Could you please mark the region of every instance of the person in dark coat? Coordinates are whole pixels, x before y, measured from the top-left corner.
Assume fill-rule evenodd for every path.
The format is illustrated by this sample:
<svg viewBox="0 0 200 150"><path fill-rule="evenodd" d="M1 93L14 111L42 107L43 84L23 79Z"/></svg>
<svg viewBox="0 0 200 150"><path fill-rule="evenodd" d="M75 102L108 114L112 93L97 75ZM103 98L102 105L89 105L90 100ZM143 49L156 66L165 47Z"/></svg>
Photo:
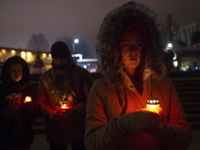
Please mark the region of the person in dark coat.
<svg viewBox="0 0 200 150"><path fill-rule="evenodd" d="M31 126L33 122L37 115L38 109L39 108L36 102L36 98L34 90L30 84L30 77L29 66L25 60L18 56L14 56L7 59L3 65L1 72L1 76L0 95L0 150L30 150L30 147L34 140L34 136L33 131Z"/></svg>
<svg viewBox="0 0 200 150"><path fill-rule="evenodd" d="M84 142L85 122L85 112L88 94L91 86L93 82L92 78L89 72L85 69L79 66L74 63L72 58L68 46L63 41L58 41L53 44L51 48L52 62L52 67L43 74L41 75L39 83L39 89L38 102L40 106L42 116L46 119L46 134L47 140L50 144L50 150L67 150L68 144L71 145L73 150L85 150Z"/></svg>

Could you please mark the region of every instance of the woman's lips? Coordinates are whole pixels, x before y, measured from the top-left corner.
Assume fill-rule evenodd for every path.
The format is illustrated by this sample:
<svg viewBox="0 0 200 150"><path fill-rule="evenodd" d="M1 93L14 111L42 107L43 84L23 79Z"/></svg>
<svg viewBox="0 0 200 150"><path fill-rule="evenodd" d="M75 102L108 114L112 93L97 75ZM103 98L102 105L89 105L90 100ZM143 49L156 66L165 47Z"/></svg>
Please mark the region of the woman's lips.
<svg viewBox="0 0 200 150"><path fill-rule="evenodd" d="M132 61L134 61L138 59L134 57L133 57L128 59Z"/></svg>

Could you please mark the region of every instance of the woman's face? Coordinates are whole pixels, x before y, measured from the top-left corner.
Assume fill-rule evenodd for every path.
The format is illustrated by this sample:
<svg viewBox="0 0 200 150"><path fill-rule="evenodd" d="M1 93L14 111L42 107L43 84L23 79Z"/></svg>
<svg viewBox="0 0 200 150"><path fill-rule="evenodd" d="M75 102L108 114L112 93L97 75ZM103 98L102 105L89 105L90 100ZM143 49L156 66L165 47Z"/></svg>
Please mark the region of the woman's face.
<svg viewBox="0 0 200 150"><path fill-rule="evenodd" d="M10 73L9 71L11 80L16 81L14 82L19 82L22 78L23 70L22 69L22 65L20 64L12 64L10 67Z"/></svg>
<svg viewBox="0 0 200 150"><path fill-rule="evenodd" d="M137 30L130 30L129 32L122 37L120 44L120 48L122 60L124 66L132 75L134 74L136 69L139 65L140 64L140 60L142 45L143 44L142 37L141 33Z"/></svg>

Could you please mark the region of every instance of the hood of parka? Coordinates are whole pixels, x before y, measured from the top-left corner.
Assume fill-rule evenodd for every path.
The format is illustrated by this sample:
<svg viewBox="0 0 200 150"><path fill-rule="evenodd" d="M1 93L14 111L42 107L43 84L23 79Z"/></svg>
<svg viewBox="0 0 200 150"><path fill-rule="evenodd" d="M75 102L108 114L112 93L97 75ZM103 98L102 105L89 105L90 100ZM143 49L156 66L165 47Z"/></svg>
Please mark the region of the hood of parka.
<svg viewBox="0 0 200 150"><path fill-rule="evenodd" d="M99 61L100 68L104 76L108 83L114 84L119 83L123 83L125 71L122 62L120 53L119 46L120 39L123 33L132 25L136 22L138 22L142 24L146 27L148 32L145 50L145 63L144 67L143 80L147 80L149 78L156 80L161 80L165 75L166 70L164 65L161 59L163 51L163 45L158 27L155 20L156 14L149 9L149 8L142 4L137 3L132 1L127 3L120 7L115 9L107 14L104 19L103 23L101 24L97 38L97 44L96 49Z"/></svg>

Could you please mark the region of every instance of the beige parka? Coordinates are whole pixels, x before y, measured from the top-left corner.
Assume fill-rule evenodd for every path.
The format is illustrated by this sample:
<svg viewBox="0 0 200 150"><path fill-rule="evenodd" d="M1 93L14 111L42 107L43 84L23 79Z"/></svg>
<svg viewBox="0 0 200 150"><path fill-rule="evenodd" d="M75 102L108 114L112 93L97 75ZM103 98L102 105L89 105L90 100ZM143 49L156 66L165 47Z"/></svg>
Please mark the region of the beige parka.
<svg viewBox="0 0 200 150"><path fill-rule="evenodd" d="M162 58L163 46L158 27L155 21L155 14L147 7L142 4L139 4L132 1L108 13L100 27L98 35L97 52L99 58L100 64L104 78L95 81L90 91L87 105L85 142L87 150L162 150L166 149L169 150L178 149L183 150L187 148L191 141L191 130L178 97L177 93L171 80L166 75L166 70L161 59ZM145 25L148 31L147 41L145 49L146 52L145 57L145 63L143 77L143 91L141 95L139 94L134 85L124 70L120 55L119 46L120 38L124 31L136 21ZM164 136L160 136L152 135L147 132L141 130L131 131L124 135L124 134L119 131L118 124L119 118L131 113L137 111L146 107L146 100L151 97L158 98L160 101L160 105L163 111L163 115L162 117L174 134L168 141L163 141ZM129 121L123 122L125 125Z"/></svg>

